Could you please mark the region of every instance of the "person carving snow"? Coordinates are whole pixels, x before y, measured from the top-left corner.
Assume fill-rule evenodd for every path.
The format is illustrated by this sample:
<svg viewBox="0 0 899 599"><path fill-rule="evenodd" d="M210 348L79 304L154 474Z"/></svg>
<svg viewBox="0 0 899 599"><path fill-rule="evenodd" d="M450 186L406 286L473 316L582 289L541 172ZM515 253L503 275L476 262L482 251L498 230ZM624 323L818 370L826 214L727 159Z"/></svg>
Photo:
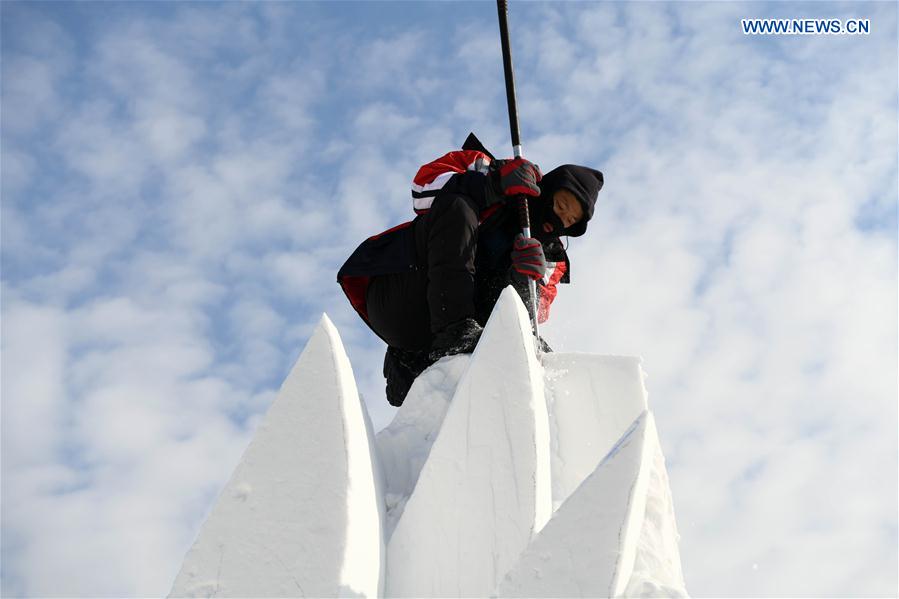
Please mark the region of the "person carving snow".
<svg viewBox="0 0 899 599"><path fill-rule="evenodd" d="M387 400L394 406L401 405L416 376L443 356L472 352L501 291L511 283L530 310L528 280L536 280L538 294L537 321L546 322L550 305L557 293L556 285L570 281L570 262L560 237L584 235L603 182L602 172L585 166L563 165L542 176L538 166L522 158L496 160L472 133L461 148L421 167L413 180L412 195L416 218L365 240L338 271L338 281L355 309L374 332L388 344L384 365ZM533 237L524 238L519 224L518 201L509 201L522 194L528 197Z"/></svg>

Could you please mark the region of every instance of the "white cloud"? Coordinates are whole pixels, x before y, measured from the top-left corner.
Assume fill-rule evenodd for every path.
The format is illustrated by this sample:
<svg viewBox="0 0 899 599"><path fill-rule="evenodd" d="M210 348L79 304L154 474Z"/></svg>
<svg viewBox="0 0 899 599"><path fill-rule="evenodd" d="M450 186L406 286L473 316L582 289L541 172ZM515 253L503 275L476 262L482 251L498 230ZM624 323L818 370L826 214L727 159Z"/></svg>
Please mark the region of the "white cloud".
<svg viewBox="0 0 899 599"><path fill-rule="evenodd" d="M184 158L197 142L202 138L206 131L206 126L201 119L185 115L173 110L165 111L153 107L142 110L141 115L135 124L135 130L146 142L160 162L167 163Z"/></svg>
<svg viewBox="0 0 899 599"><path fill-rule="evenodd" d="M248 430L236 426L227 416L246 404L258 409L272 399L268 395L260 406L250 392L208 373L212 355L203 333L204 319L201 314L142 305L126 298L96 301L72 313L18 302L10 306L4 299L3 418L4 535L24 542L12 561L17 575L4 579L4 590L19 588L35 595L88 595L121 593L114 589L159 587L161 574L171 569L170 556L182 550L190 532L180 524L188 508L196 521L248 439ZM93 573L106 572L101 583ZM141 559L122 558L123 552Z"/></svg>
<svg viewBox="0 0 899 599"><path fill-rule="evenodd" d="M69 342L63 313L58 309L18 303L6 290L4 294L4 310L2 344L2 356L4 375L2 379L4 412L2 421L3 431L3 463L44 464L52 463L59 448L54 432L62 424L68 395L65 385L66 354Z"/></svg>
<svg viewBox="0 0 899 599"><path fill-rule="evenodd" d="M289 69L289 73L272 79L263 84L259 94L263 100L263 105L271 117L277 117L277 126L296 134L308 133L314 125L314 119L308 111L309 106L326 91L327 78L321 66L298 61Z"/></svg>
<svg viewBox="0 0 899 599"><path fill-rule="evenodd" d="M94 60L90 65L91 75L103 84L107 85L116 96L128 98L134 103L126 109L135 108L139 111L144 106L158 104L186 110L199 108L202 102L209 99L198 86L197 67L187 63L177 55L178 47L170 48L158 42L151 23L145 25L137 23L119 30L110 30L96 42Z"/></svg>
<svg viewBox="0 0 899 599"><path fill-rule="evenodd" d="M63 64L27 55L20 55L15 57L5 59L2 71L5 82L3 93L4 113L4 129L7 135L20 135L33 133L37 128L58 116L60 107L57 89Z"/></svg>
<svg viewBox="0 0 899 599"><path fill-rule="evenodd" d="M36 162L33 157L25 153L12 151L6 151L4 146L2 169L3 176L2 181L3 195L7 197L23 188L32 181L36 168Z"/></svg>
<svg viewBox="0 0 899 599"><path fill-rule="evenodd" d="M500 156L510 151L501 64L492 13L441 4L403 5L402 12L429 15L409 26L329 16L327 4L128 7L107 21L82 8L85 31L55 14L51 4L29 7L27 31L54 33L4 39L3 226L3 594L144 595L165 593L192 536L323 310L339 328L376 427L386 425L394 411L383 398L383 345L355 315L333 279L338 267L362 239L412 217L408 185L419 164L447 152L471 130ZM688 588L697 595L882 594L896 589L896 205L895 6L870 5L878 32L867 38L750 39L739 34L739 19L754 11L791 12L798 4L521 5L512 24L523 144L545 171L568 161L599 167L607 178L588 236L570 241L573 285L562 288L545 332L557 350L642 355L671 473Z"/></svg>
<svg viewBox="0 0 899 599"><path fill-rule="evenodd" d="M421 58L426 55L424 51L427 41L423 32L404 32L391 37L378 37L364 43L353 51L357 53L353 66L353 82L365 88L384 88L393 94L399 89L409 93L422 69L418 68Z"/></svg>
<svg viewBox="0 0 899 599"><path fill-rule="evenodd" d="M77 110L73 119L60 126L57 147L70 167L83 174L97 188L109 190L122 194L135 195L149 166L144 149L132 135L127 122L120 122L114 117L115 107L108 100L99 100L87 104Z"/></svg>

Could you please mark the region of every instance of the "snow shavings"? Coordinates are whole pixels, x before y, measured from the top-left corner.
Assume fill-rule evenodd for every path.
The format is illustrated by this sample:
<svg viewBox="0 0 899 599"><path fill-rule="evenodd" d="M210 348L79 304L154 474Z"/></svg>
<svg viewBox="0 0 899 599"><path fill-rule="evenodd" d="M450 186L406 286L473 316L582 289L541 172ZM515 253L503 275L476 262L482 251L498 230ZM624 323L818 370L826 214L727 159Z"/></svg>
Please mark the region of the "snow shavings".
<svg viewBox="0 0 899 599"><path fill-rule="evenodd" d="M244 482L236 485L233 491L232 496L235 500L245 502L249 498L252 493L252 486L248 483Z"/></svg>

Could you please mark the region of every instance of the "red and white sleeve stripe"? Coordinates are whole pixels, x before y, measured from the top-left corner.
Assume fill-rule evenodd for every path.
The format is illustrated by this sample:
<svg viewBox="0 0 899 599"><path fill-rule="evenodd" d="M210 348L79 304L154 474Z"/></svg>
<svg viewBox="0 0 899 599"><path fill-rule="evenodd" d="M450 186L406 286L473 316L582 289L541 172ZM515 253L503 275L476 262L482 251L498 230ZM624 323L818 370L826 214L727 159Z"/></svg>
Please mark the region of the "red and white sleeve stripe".
<svg viewBox="0 0 899 599"><path fill-rule="evenodd" d="M421 214L429 210L434 198L453 175L469 171L487 173L491 162L490 158L482 152L474 150L456 150L448 153L440 158L422 166L414 178L412 184L413 209L417 214Z"/></svg>

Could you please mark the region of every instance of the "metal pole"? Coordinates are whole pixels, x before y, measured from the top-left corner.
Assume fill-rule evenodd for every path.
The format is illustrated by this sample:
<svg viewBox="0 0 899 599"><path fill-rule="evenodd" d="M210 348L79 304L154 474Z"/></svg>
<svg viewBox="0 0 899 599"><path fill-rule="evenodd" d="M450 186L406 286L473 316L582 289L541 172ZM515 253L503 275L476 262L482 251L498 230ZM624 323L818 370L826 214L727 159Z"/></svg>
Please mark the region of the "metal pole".
<svg viewBox="0 0 899 599"><path fill-rule="evenodd" d="M507 0L497 0L497 4L500 32L508 110L513 151L515 157L522 156L515 90L514 75L507 18L508 10Z"/></svg>
<svg viewBox="0 0 899 599"><path fill-rule="evenodd" d="M522 148L520 137L515 91L515 87L507 16L508 12L507 0L497 0L497 6L504 68L505 82L513 155L517 157L522 157ZM518 197L519 205L519 219L524 237L531 237L529 214L526 195L522 195ZM536 281L529 279L530 302L533 314L532 325L535 336L539 336L538 328L537 297Z"/></svg>

